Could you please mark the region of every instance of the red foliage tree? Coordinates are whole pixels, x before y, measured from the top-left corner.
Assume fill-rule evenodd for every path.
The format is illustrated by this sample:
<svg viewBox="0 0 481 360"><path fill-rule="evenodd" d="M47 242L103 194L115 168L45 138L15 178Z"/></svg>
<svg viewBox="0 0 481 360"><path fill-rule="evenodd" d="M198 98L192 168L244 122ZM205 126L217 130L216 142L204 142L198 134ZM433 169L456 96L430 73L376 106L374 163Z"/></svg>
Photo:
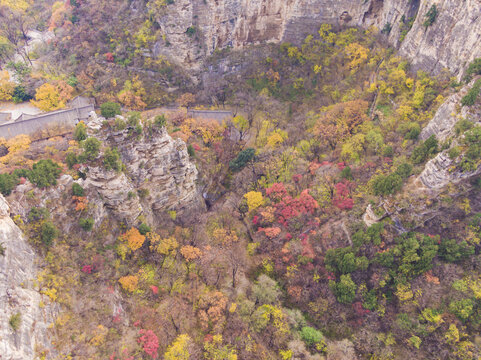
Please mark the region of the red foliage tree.
<svg viewBox="0 0 481 360"><path fill-rule="evenodd" d="M105 54L105 57L108 62L114 62L114 55L110 52L109 52Z"/></svg>
<svg viewBox="0 0 481 360"><path fill-rule="evenodd" d="M138 332L140 336L137 341L143 346L143 351L153 359L157 359L159 346L158 338L152 330L148 330L142 329Z"/></svg>
<svg viewBox="0 0 481 360"><path fill-rule="evenodd" d="M333 205L337 207L342 210L347 210L352 209L353 205L354 205L354 201L351 197L351 191L354 185L352 182L346 180L335 185L335 193L332 201Z"/></svg>

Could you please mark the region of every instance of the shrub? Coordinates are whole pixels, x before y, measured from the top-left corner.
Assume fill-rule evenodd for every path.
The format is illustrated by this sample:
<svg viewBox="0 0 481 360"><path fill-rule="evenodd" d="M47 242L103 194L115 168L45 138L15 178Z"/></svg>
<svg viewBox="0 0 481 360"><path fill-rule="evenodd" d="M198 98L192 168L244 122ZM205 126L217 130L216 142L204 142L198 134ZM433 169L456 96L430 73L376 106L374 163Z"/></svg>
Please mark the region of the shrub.
<svg viewBox="0 0 481 360"><path fill-rule="evenodd" d="M468 92L461 100L461 105L464 106L471 106L475 104L479 95L481 88L481 79L478 79L473 86Z"/></svg>
<svg viewBox="0 0 481 360"><path fill-rule="evenodd" d="M392 29L392 24L389 22L387 22L381 31L382 35L383 34L389 35Z"/></svg>
<svg viewBox="0 0 481 360"><path fill-rule="evenodd" d="M371 311L375 310L377 306L377 298L376 291L373 289L369 290L364 296L364 301L362 305L365 309L367 309Z"/></svg>
<svg viewBox="0 0 481 360"><path fill-rule="evenodd" d="M427 27L431 26L435 22L438 15L438 10L436 5L434 4L433 4L426 14L426 19L423 24L423 26L427 28Z"/></svg>
<svg viewBox="0 0 481 360"><path fill-rule="evenodd" d="M82 229L86 231L91 231L94 225L94 220L91 218L82 218L79 220L79 224Z"/></svg>
<svg viewBox="0 0 481 360"><path fill-rule="evenodd" d="M50 218L50 215L49 210L43 207L33 207L29 212L28 216L28 220L31 221L35 221L44 220Z"/></svg>
<svg viewBox="0 0 481 360"><path fill-rule="evenodd" d="M377 175L372 181L372 189L375 195L386 195L393 194L401 189L403 181L401 176L395 173L388 175Z"/></svg>
<svg viewBox="0 0 481 360"><path fill-rule="evenodd" d="M402 163L404 164L399 165L394 173L404 179L408 178L411 175L412 171L412 165L411 165L407 163Z"/></svg>
<svg viewBox="0 0 481 360"><path fill-rule="evenodd" d="M435 136L433 134L421 144L416 147L413 152L411 156L411 160L412 160L414 164L419 164L425 161L432 155L438 152L438 142Z"/></svg>
<svg viewBox="0 0 481 360"><path fill-rule="evenodd" d="M464 142L468 147L465 154L461 167L465 171L474 171L477 165L477 161L481 158L481 127L477 126L469 130L465 133Z"/></svg>
<svg viewBox="0 0 481 360"><path fill-rule="evenodd" d="M275 304L278 302L281 295L282 294L276 281L272 279L268 276L264 274L261 274L252 289L253 296L258 303L263 304Z"/></svg>
<svg viewBox="0 0 481 360"><path fill-rule="evenodd" d="M448 155L451 159L455 159L461 154L461 150L459 146L454 146L448 151Z"/></svg>
<svg viewBox="0 0 481 360"><path fill-rule="evenodd" d="M462 134L468 130L469 130L474 126L472 122L467 119L462 119L456 123L455 128L456 135L458 135Z"/></svg>
<svg viewBox="0 0 481 360"><path fill-rule="evenodd" d="M190 26L188 29L187 27L186 34L191 37L196 33L196 28L193 26Z"/></svg>
<svg viewBox="0 0 481 360"><path fill-rule="evenodd" d="M416 140L421 132L421 128L419 124L414 122L410 122L405 130L404 138L410 140Z"/></svg>
<svg viewBox="0 0 481 360"><path fill-rule="evenodd" d="M110 149L112 148L108 148L105 152L104 157L104 165L107 170L114 170L118 172L122 169L122 164L118 150L116 148Z"/></svg>
<svg viewBox="0 0 481 360"><path fill-rule="evenodd" d="M383 148L382 155L385 157L389 157L389 158L393 157L394 153L392 146L386 146Z"/></svg>
<svg viewBox="0 0 481 360"><path fill-rule="evenodd" d="M19 85L14 88L14 91L12 95L12 99L14 103L19 103L31 100L32 98L33 100L33 96L32 96L26 92L26 90L24 86Z"/></svg>
<svg viewBox="0 0 481 360"><path fill-rule="evenodd" d="M73 196L77 196L82 197L84 196L84 190L82 186L77 183L73 183L72 186L72 192Z"/></svg>
<svg viewBox="0 0 481 360"><path fill-rule="evenodd" d="M452 301L449 305L449 311L458 317L461 321L465 322L471 315L473 312L474 304L473 300L469 299L461 299L463 300L456 301Z"/></svg>
<svg viewBox="0 0 481 360"><path fill-rule="evenodd" d="M194 148L190 143L187 148L187 151L190 157L195 157L195 150Z"/></svg>
<svg viewBox="0 0 481 360"><path fill-rule="evenodd" d="M85 140L87 137L87 129L86 125L82 122L81 122L77 124L74 133L74 138L79 142Z"/></svg>
<svg viewBox="0 0 481 360"><path fill-rule="evenodd" d="M443 240L440 245L439 250L439 254L442 259L449 262L457 262L462 260L474 254L474 247L469 245L464 241L458 244L453 238L448 240Z"/></svg>
<svg viewBox="0 0 481 360"><path fill-rule="evenodd" d="M342 179L351 180L352 180L352 172L350 167L348 166L347 166L341 171L341 175L340 175Z"/></svg>
<svg viewBox="0 0 481 360"><path fill-rule="evenodd" d="M101 143L98 139L91 137L87 139L82 143L82 147L84 148L84 155L86 159L91 160L95 160L99 154Z"/></svg>
<svg viewBox="0 0 481 360"><path fill-rule="evenodd" d="M161 114L163 115L157 115L154 119L154 124L158 127L164 127L166 124L166 119L165 115Z"/></svg>
<svg viewBox="0 0 481 360"><path fill-rule="evenodd" d="M39 187L44 188L52 185L56 185L57 181L57 177L61 174L62 170L60 166L56 163L49 159L45 160L41 160L34 164L31 171L28 174L28 179L33 183Z"/></svg>
<svg viewBox="0 0 481 360"><path fill-rule="evenodd" d="M116 118L115 121L115 126L114 126L116 131L121 131L125 129L127 125L125 121L120 118Z"/></svg>
<svg viewBox="0 0 481 360"><path fill-rule="evenodd" d="M314 328L308 326L304 326L301 330L300 335L301 339L304 341L307 346L312 346L323 341L324 339L322 332Z"/></svg>
<svg viewBox="0 0 481 360"><path fill-rule="evenodd" d="M329 281L329 285L339 303L344 304L349 304L353 302L355 298L357 286L352 280L350 274L345 275L341 275L339 282Z"/></svg>
<svg viewBox="0 0 481 360"><path fill-rule="evenodd" d="M132 111L127 114L127 121L130 126L134 127L138 125L139 125L141 118L141 113L137 111Z"/></svg>
<svg viewBox="0 0 481 360"><path fill-rule="evenodd" d="M76 154L72 152L68 152L66 155L66 163L70 170L71 169L72 169L74 165L78 163L79 161L79 160Z"/></svg>
<svg viewBox="0 0 481 360"><path fill-rule="evenodd" d="M15 332L20 328L21 322L21 313L17 313L12 315L11 315L9 319L9 324L12 330Z"/></svg>
<svg viewBox="0 0 481 360"><path fill-rule="evenodd" d="M240 152L236 158L237 159L235 159L229 163L229 166L232 171L238 171L245 167L247 163L253 159L255 155L255 149L251 148L249 148Z"/></svg>
<svg viewBox="0 0 481 360"><path fill-rule="evenodd" d="M138 227L138 231L139 231L141 235L145 235L150 232L151 232L151 227L144 223L143 223Z"/></svg>
<svg viewBox="0 0 481 360"><path fill-rule="evenodd" d="M12 174L8 174L4 173L6 174L0 174L0 191L4 196L8 196L15 187L17 184L17 177Z"/></svg>
<svg viewBox="0 0 481 360"><path fill-rule="evenodd" d="M41 231L41 240L46 246L50 246L51 245L53 240L58 236L58 231L56 227L49 221L47 221L42 224Z"/></svg>
<svg viewBox="0 0 481 360"><path fill-rule="evenodd" d="M121 109L120 104L113 102L106 102L101 105L101 115L106 118L112 118L116 116L121 114Z"/></svg>
<svg viewBox="0 0 481 360"><path fill-rule="evenodd" d="M467 82L471 81L473 75L481 75L481 58L477 58L471 62L468 67L466 71L466 73L464 79Z"/></svg>

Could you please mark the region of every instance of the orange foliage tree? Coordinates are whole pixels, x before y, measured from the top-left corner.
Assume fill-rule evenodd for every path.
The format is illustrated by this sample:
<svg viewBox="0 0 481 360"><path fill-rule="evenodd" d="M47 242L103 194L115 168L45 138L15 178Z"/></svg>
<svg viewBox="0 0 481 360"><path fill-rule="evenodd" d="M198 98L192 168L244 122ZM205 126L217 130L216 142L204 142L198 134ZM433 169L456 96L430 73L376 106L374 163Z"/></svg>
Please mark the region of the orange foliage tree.
<svg viewBox="0 0 481 360"><path fill-rule="evenodd" d="M142 247L143 244L145 240L145 236L141 234L140 233L136 228L133 227L125 233L120 236L120 240L127 243L130 250L134 251Z"/></svg>
<svg viewBox="0 0 481 360"><path fill-rule="evenodd" d="M198 258L202 255L202 251L198 248L193 246L187 245L181 247L180 251L182 255L186 260L188 262L190 262Z"/></svg>
<svg viewBox="0 0 481 360"><path fill-rule="evenodd" d="M226 308L228 302L228 298L220 291L213 291L203 294L200 298L198 304L198 314L201 326L207 332L212 325L214 331L219 331L222 324L225 320L225 316Z"/></svg>
<svg viewBox="0 0 481 360"><path fill-rule="evenodd" d="M335 149L337 144L349 136L355 133L356 128L361 124L368 120L367 112L368 108L368 102L361 100L352 101L336 104L322 109L322 112L319 117L313 130L314 134L318 136L320 140L328 144L331 149Z"/></svg>
<svg viewBox="0 0 481 360"><path fill-rule="evenodd" d="M138 277L134 275L130 275L128 276L120 277L119 282L122 286L124 290L132 293L133 292L137 289L138 283Z"/></svg>

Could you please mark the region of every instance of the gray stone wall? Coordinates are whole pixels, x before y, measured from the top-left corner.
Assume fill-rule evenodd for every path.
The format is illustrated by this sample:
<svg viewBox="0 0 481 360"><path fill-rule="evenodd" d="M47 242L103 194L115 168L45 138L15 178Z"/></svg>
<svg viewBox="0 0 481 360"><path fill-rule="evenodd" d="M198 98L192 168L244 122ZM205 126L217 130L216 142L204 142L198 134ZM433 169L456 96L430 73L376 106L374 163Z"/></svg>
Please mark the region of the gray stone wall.
<svg viewBox="0 0 481 360"><path fill-rule="evenodd" d="M88 119L88 114L92 111L94 111L94 105L88 105L82 107L71 109L57 111L32 117L31 115L25 116L24 114L20 119L13 123L0 125L0 138L10 139L16 136L23 134L30 135L42 130L52 127L60 126L61 127L74 127L79 121Z"/></svg>
<svg viewBox="0 0 481 360"><path fill-rule="evenodd" d="M217 121L221 122L230 118L232 118L233 114L231 111L227 111L207 110L188 110L188 115L192 117L192 118L211 119L217 120Z"/></svg>

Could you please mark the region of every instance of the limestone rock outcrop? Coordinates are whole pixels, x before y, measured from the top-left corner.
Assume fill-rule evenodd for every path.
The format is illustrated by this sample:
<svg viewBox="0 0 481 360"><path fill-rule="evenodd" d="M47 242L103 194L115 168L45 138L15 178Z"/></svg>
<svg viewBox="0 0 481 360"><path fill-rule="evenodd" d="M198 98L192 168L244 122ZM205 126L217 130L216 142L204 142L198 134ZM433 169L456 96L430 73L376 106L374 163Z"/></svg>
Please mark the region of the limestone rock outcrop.
<svg viewBox="0 0 481 360"><path fill-rule="evenodd" d="M91 193L90 198L97 198L101 200L101 206L103 205L106 209L111 211L119 220L124 221L128 224L133 224L142 212L142 208L136 194L136 190L125 174L121 172L107 171L103 168L99 167L90 167L88 170L88 175L85 181L79 183Z"/></svg>
<svg viewBox="0 0 481 360"><path fill-rule="evenodd" d="M258 1L242 0L177 0L167 7L165 11L157 15L156 19L165 37L156 44L154 53L166 55L194 69L200 69L203 58L213 53L217 49L228 47L238 48L246 45L267 42L300 42L307 34L316 32L321 23L329 23L335 26L357 26L365 28L375 26L379 29L389 29L387 36L391 44L400 48L400 53L411 60L415 68L437 73L446 67L455 74L461 74L466 65L475 58L481 56L481 49L478 45L481 34L481 3L476 0L441 0L436 2L438 14L434 23L427 28L423 25L426 19L426 15L433 3L428 0L370 0L362 1L340 0L267 0ZM408 18L415 18L412 28L401 44L402 19L406 23Z"/></svg>
<svg viewBox="0 0 481 360"><path fill-rule="evenodd" d="M102 166L92 166L87 169L87 176L85 180L79 180L80 184L88 190L90 199L94 199L97 203L97 207L102 207L114 214L116 218L130 225L135 224L140 215L144 215L150 220L168 210L174 210L179 213L195 208L201 208L205 206L198 191L196 183L198 172L196 167L190 160L185 143L179 139L172 139L164 129L153 128L149 131L145 130L143 134L138 137L132 133L132 129L114 132L109 130L97 132L95 135L119 151L126 171L118 172L112 170L108 171ZM97 211L96 221L106 214L102 211Z"/></svg>
<svg viewBox="0 0 481 360"><path fill-rule="evenodd" d="M172 139L164 129L153 129L151 134L145 135L139 140L133 140L127 132L116 133L113 137L113 142L120 152L130 178L136 188L147 190L146 200L148 205L154 212L169 209L181 211L194 205L198 205L199 196L196 185L198 170L190 160L185 143L179 139Z"/></svg>
<svg viewBox="0 0 481 360"><path fill-rule="evenodd" d="M42 299L48 305L47 300L35 289L34 282L37 276L37 257L34 251L27 242L21 231L10 217L10 209L8 204L0 193L0 244L4 250L0 257L0 358L11 360L33 360L36 356L36 352L45 350L47 354L53 355L50 340L48 327L54 318L54 309L51 305L41 306ZM14 330L11 324L12 315L19 315L18 329ZM47 358L53 358L53 356L47 356Z"/></svg>
<svg viewBox="0 0 481 360"><path fill-rule="evenodd" d="M461 107L460 103L461 99L473 85L474 82L464 87L461 91L460 91L447 98L437 111L433 118L422 131L420 135L420 140L425 140L434 134L439 141L444 141L450 136L454 135L454 129L457 122L461 119L468 119L473 116L468 112L474 109L467 107Z"/></svg>
<svg viewBox="0 0 481 360"><path fill-rule="evenodd" d="M407 35L400 48L400 54L410 59L415 69L421 69L431 72L438 72L445 68L449 69L452 73L461 75L463 71L472 60L481 56L481 48L479 44L481 36L481 2L477 0L441 0L435 2L438 13L436 19L432 25L428 27L423 26L426 19L426 15L434 2L426 0L421 0L418 14L411 30Z"/></svg>
<svg viewBox="0 0 481 360"><path fill-rule="evenodd" d="M307 35L317 31L321 23L329 23L339 27L345 25L366 27L374 25L381 29L387 22L393 24L393 35L399 27L400 20L403 14L407 14L413 6L410 1L377 0L361 1L340 0L336 1L328 0L265 0L261 1L229 0L206 1L202 0L179 0L167 7L167 11L158 15L157 21L166 37L155 45L155 53L169 56L184 64L189 64L198 68L200 59L211 54L217 49L228 47L238 48L253 44L284 41L299 42ZM168 43L173 46L164 46Z"/></svg>
<svg viewBox="0 0 481 360"><path fill-rule="evenodd" d="M434 189L439 189L444 187L450 183L455 184L467 179L471 178L481 173L481 167L480 167L474 171L468 172L464 172L457 168L454 160L450 159L448 155L444 152L443 152L427 162L424 169L418 178L427 188Z"/></svg>

